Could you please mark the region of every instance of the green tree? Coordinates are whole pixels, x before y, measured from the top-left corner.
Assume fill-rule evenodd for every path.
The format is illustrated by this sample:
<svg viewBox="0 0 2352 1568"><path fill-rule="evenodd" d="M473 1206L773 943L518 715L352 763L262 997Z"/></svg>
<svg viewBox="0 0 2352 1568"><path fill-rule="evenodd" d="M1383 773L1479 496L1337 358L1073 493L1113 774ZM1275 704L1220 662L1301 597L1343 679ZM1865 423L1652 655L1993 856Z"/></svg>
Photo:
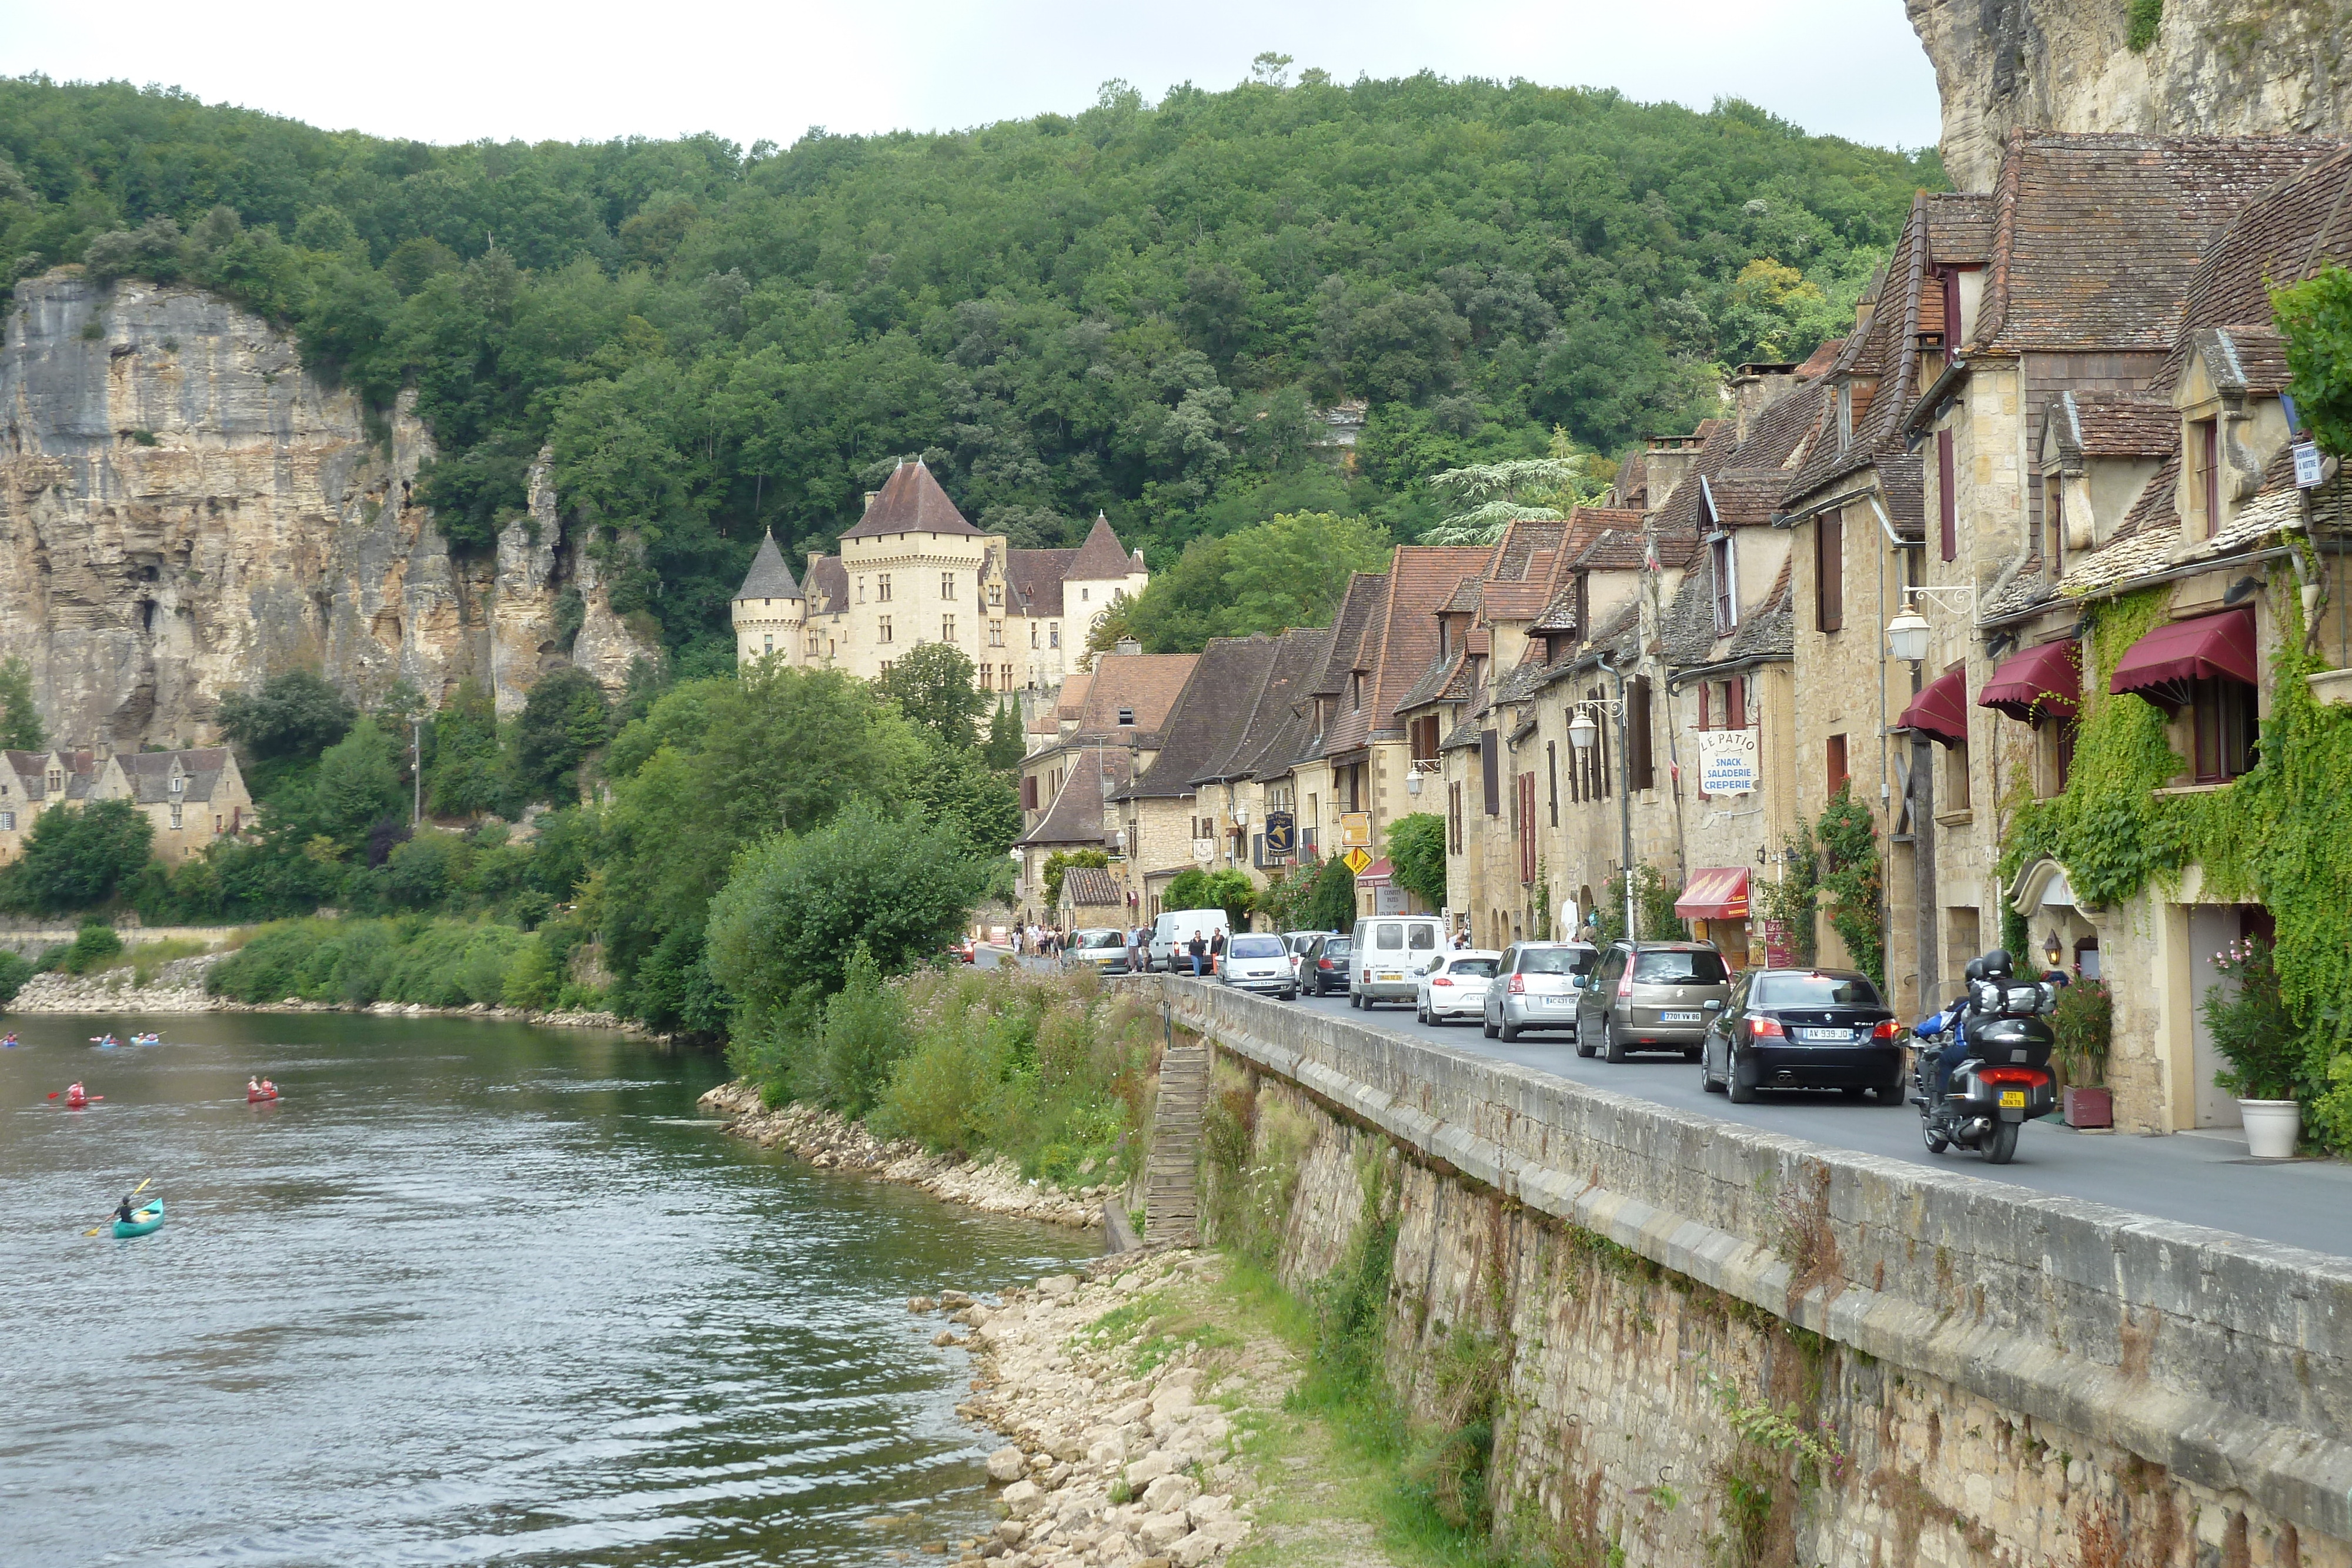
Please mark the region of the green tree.
<svg viewBox="0 0 2352 1568"><path fill-rule="evenodd" d="M907 779L907 795L928 820L956 829L978 852L1002 860L1021 832L1023 824L1018 795L1007 776L991 769L975 748L951 748L927 740Z"/></svg>
<svg viewBox="0 0 2352 1568"><path fill-rule="evenodd" d="M1026 752L1026 741L1017 704L1007 703L996 707L992 715L982 757L989 768L1009 773L1018 769Z"/></svg>
<svg viewBox="0 0 2352 1568"><path fill-rule="evenodd" d="M425 767L425 796L428 808L436 814L470 816L499 810L508 787L493 695L476 681L463 680L434 719L428 730L429 745Z"/></svg>
<svg viewBox="0 0 2352 1568"><path fill-rule="evenodd" d="M880 695L896 704L907 719L944 747L961 750L974 746L977 718L993 699L976 687L974 663L951 643L926 642L898 659L874 683Z"/></svg>
<svg viewBox="0 0 2352 1568"><path fill-rule="evenodd" d="M342 738L360 716L352 703L315 672L299 669L274 675L249 692L225 695L220 706L221 729L249 764L316 755Z"/></svg>
<svg viewBox="0 0 2352 1568"><path fill-rule="evenodd" d="M379 729L372 719L361 718L345 736L320 754L306 807L298 806L291 815L292 822L309 833L327 837L350 849L359 847L375 824L388 818L405 819L408 802L402 778L402 747L396 739Z"/></svg>
<svg viewBox="0 0 2352 1568"><path fill-rule="evenodd" d="M531 689L514 727L512 766L517 792L526 800L569 801L580 797L579 767L610 738L610 704L602 687L589 674L572 665L545 674Z"/></svg>
<svg viewBox="0 0 2352 1568"><path fill-rule="evenodd" d="M58 914L100 906L138 875L149 860L153 828L148 819L131 800L97 800L76 811L61 803L41 812L25 839L21 857L0 876L0 888L9 906L43 914Z"/></svg>
<svg viewBox="0 0 2352 1568"><path fill-rule="evenodd" d="M1244 928L1247 915L1256 904L1256 892L1247 873L1234 867L1210 871L1192 867L1173 877L1162 896L1162 909L1172 910L1217 908L1224 911L1234 929Z"/></svg>
<svg viewBox="0 0 2352 1568"><path fill-rule="evenodd" d="M1047 905L1058 908L1065 877L1069 870L1080 867L1107 868L1109 862L1107 852L1097 850L1077 850L1074 851L1055 851L1049 853L1042 866Z"/></svg>
<svg viewBox="0 0 2352 1568"><path fill-rule="evenodd" d="M2304 424L2325 448L2341 457L2352 455L2352 270L2330 265L2299 284L2276 291L2273 299L2277 326L2288 337L2287 354L2293 393Z"/></svg>
<svg viewBox="0 0 2352 1568"><path fill-rule="evenodd" d="M911 817L894 817L863 802L851 805L831 822L804 835L775 834L746 852L710 907L709 932L711 972L728 990L760 1013L777 1014L805 995L824 996L841 989L849 956L862 946L885 973L900 973L939 953L961 926L994 873L956 831Z"/></svg>
<svg viewBox="0 0 2352 1568"><path fill-rule="evenodd" d="M1356 917L1355 877L1344 861L1335 857L1319 862L1310 862L1301 867L1298 874L1312 876L1312 891L1299 905L1304 929L1351 932Z"/></svg>
<svg viewBox="0 0 2352 1568"><path fill-rule="evenodd" d="M1223 585L1230 603L1221 622L1223 634L1237 636L1328 623L1353 573L1386 571L1393 546L1385 530L1363 517L1342 517L1328 513L1286 514L1227 537Z"/></svg>
<svg viewBox="0 0 2352 1568"><path fill-rule="evenodd" d="M1396 885L1419 898L1429 908L1435 911L1447 905L1446 843L1445 824L1443 816L1426 812L1405 815L1390 824L1384 839Z"/></svg>
<svg viewBox="0 0 2352 1568"><path fill-rule="evenodd" d="M34 698L29 665L22 657L0 661L0 748L37 751L47 747L46 732Z"/></svg>

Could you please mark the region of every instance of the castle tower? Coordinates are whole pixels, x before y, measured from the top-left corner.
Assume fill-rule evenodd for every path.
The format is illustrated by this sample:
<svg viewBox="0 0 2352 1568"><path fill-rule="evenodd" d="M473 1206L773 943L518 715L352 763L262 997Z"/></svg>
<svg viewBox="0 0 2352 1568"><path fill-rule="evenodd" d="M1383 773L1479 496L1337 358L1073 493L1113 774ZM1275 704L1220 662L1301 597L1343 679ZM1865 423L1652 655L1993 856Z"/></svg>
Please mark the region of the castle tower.
<svg viewBox="0 0 2352 1568"><path fill-rule="evenodd" d="M801 634L807 612L804 596L770 532L764 538L730 608L740 666L779 652L789 664L804 663Z"/></svg>

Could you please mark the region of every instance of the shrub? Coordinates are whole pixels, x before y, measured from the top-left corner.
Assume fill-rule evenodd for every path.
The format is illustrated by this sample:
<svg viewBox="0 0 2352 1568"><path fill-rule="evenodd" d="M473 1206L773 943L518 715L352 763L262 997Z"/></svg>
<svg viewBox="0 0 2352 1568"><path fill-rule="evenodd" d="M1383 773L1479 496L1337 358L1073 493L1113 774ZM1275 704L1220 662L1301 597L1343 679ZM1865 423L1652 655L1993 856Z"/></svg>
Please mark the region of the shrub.
<svg viewBox="0 0 2352 1568"><path fill-rule="evenodd" d="M153 828L146 816L127 800L94 801L77 812L59 803L39 815L24 842L21 857L7 872L7 902L18 907L44 913L61 913L89 908L104 903L140 875L149 860Z"/></svg>
<svg viewBox="0 0 2352 1568"><path fill-rule="evenodd" d="M2053 1055L2066 1083L2075 1088L2103 1085L2112 1037L2112 998L2105 988L2095 980L2083 980L2060 989L2052 1020L2055 1041Z"/></svg>
<svg viewBox="0 0 2352 1568"><path fill-rule="evenodd" d="M80 926L61 967L74 975L85 975L102 967L123 951L123 944L112 926L100 922L88 922Z"/></svg>
<svg viewBox="0 0 2352 1568"><path fill-rule="evenodd" d="M509 959L503 975L501 998L504 1006L535 1011L545 1010L555 1001L562 977L546 942L535 935L519 946Z"/></svg>
<svg viewBox="0 0 2352 1568"><path fill-rule="evenodd" d="M2225 986L2210 987L2202 1001L2202 1012L2216 1050L2231 1062L2230 1068L2216 1074L2215 1082L2227 1092L2246 1099L2287 1100L2295 1098L2295 1078L2304 1062L2300 1033L2284 997L2271 944L2258 936L2234 943L2215 956L2215 970L2238 981L2234 994Z"/></svg>
<svg viewBox="0 0 2352 1568"><path fill-rule="evenodd" d="M5 1008L36 972L34 964L11 949L0 948L0 1008Z"/></svg>

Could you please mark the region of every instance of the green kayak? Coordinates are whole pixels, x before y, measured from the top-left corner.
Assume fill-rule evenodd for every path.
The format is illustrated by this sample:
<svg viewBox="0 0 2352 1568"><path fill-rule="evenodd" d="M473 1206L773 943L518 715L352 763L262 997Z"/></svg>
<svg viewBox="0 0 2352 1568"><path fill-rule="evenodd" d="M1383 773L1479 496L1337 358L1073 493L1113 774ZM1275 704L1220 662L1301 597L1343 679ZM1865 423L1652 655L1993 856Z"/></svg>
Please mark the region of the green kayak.
<svg viewBox="0 0 2352 1568"><path fill-rule="evenodd" d="M133 1218L128 1221L118 1219L112 1224L112 1234L118 1238L128 1238L147 1235L159 1228L164 1221L164 1206L161 1198L149 1202L134 1212Z"/></svg>

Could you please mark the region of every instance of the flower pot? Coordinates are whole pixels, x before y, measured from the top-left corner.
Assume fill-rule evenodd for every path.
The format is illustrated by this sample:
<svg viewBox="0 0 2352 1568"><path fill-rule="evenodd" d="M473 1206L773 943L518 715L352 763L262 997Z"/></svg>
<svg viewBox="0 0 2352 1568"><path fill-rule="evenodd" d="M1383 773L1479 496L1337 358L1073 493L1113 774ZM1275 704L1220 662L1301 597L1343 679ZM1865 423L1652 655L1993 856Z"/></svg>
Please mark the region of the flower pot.
<svg viewBox="0 0 2352 1568"><path fill-rule="evenodd" d="M2238 1100L2252 1157L2269 1159L2284 1159L2294 1156L2300 1130L2300 1106L2294 1100Z"/></svg>
<svg viewBox="0 0 2352 1568"><path fill-rule="evenodd" d="M2068 1087L2063 1093L2063 1119L2068 1126L2079 1129L2113 1127L2111 1091L2104 1087Z"/></svg>

